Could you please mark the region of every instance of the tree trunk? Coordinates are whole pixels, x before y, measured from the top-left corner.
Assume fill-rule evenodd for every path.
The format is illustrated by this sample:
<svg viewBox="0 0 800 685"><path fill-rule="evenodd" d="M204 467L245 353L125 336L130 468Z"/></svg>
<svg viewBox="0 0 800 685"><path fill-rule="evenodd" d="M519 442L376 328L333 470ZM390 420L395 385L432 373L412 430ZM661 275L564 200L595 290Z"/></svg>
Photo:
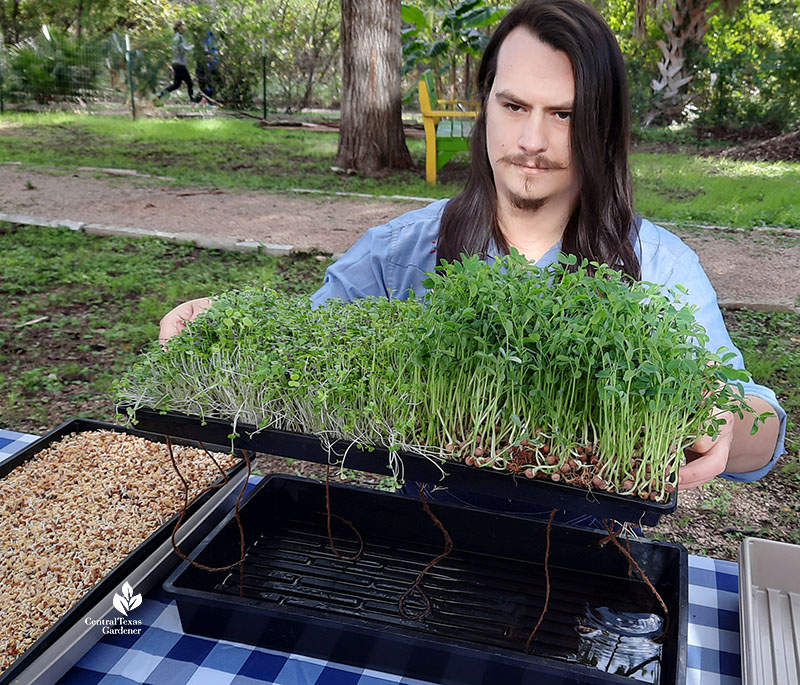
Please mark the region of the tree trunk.
<svg viewBox="0 0 800 685"><path fill-rule="evenodd" d="M19 0L14 0L11 7L10 16L6 15L6 7L5 0L0 0L0 37L6 45L13 45L19 42L20 37L19 16Z"/></svg>
<svg viewBox="0 0 800 685"><path fill-rule="evenodd" d="M354 169L370 173L385 169L405 169L412 167L412 160L406 144L402 124L401 71L402 62L401 33L401 0L342 0L342 93L340 134L336 165L346 169Z"/></svg>
<svg viewBox="0 0 800 685"><path fill-rule="evenodd" d="M76 36L79 42L82 36L83 22L84 8L84 4L83 0L78 0L77 9L77 29Z"/></svg>
<svg viewBox="0 0 800 685"><path fill-rule="evenodd" d="M471 59L470 52L465 55L465 73L464 80L465 78L464 88L464 100L471 100L472 90Z"/></svg>
<svg viewBox="0 0 800 685"><path fill-rule="evenodd" d="M707 22L714 13L709 11L712 0L673 0L669 5L670 15L662 26L668 39L656 41L663 57L657 65L660 74L659 78L651 81L651 86L658 96L645 121L645 125L658 124L666 124L683 119L686 106L693 96L688 92L687 86L694 79L693 66L687 60L687 53L703 50L703 38L709 27Z"/></svg>

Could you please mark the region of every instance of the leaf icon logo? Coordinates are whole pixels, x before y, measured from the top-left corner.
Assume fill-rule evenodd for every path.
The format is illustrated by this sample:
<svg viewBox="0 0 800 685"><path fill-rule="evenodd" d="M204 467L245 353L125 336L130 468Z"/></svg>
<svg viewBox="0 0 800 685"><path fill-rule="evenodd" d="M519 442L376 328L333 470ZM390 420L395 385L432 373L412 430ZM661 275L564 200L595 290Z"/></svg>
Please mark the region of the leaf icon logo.
<svg viewBox="0 0 800 685"><path fill-rule="evenodd" d="M132 586L126 581L121 588L122 595L115 593L113 600L113 605L123 616L127 616L129 611L131 611L141 605L142 601L141 593L134 595Z"/></svg>

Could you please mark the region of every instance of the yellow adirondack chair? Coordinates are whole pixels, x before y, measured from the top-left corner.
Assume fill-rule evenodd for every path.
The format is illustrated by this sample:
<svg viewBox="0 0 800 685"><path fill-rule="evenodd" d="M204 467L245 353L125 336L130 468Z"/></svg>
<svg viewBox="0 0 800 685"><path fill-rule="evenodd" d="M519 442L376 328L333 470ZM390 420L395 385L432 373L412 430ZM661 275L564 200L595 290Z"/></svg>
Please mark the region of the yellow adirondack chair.
<svg viewBox="0 0 800 685"><path fill-rule="evenodd" d="M478 113L476 103L463 100L441 100L437 98L433 75L429 70L421 75L418 91L426 142L426 181L435 186L437 172L456 152L469 149L469 140L474 120Z"/></svg>

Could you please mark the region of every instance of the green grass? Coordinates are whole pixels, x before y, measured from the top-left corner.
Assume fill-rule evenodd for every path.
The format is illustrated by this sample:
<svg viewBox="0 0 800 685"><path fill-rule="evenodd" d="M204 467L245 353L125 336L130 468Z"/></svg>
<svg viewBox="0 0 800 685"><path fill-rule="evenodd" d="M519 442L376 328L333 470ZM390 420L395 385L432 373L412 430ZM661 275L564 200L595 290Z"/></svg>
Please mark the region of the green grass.
<svg viewBox="0 0 800 685"><path fill-rule="evenodd" d="M224 118L202 119L139 119L135 122L123 117L95 117L59 113L46 115L12 114L0 118L0 161L23 161L27 164L68 168L83 166L127 168L154 175L171 176L180 184L207 184L228 188L280 191L295 187L335 191L350 191L382 195L401 194L436 198L454 195L461 185L444 183L431 188L423 179L424 140L408 139L409 148L418 166L418 170L393 174L387 178L347 176L330 172L337 153L338 133L296 129L261 129L253 121Z"/></svg>
<svg viewBox="0 0 800 685"><path fill-rule="evenodd" d="M106 420L113 417L110 388L112 380L128 367L143 346L157 337L159 319L167 310L185 300L237 287L269 285L288 292L312 292L321 284L325 262L310 254L280 259L262 254L224 252L150 239L101 238L61 229L24 228L14 232L0 224L0 370L0 413L3 428L42 433L74 415Z"/></svg>
<svg viewBox="0 0 800 685"><path fill-rule="evenodd" d="M335 159L339 134L298 129L261 129L251 120L220 118L192 119L140 119L134 122L125 117L55 114L7 114L0 118L0 162L11 161L70 169L80 166L132 168L145 173L174 177L179 184L215 185L219 187L279 191L297 187L322 190L438 198L452 196L462 188L467 158L465 152L443 168L438 186L429 186L424 179L424 139L407 139L416 170L373 178L336 174L330 171ZM632 155L637 210L654 221L745 227L768 226L800 228L800 163L761 163L733 161L715 157L685 154L639 153Z"/></svg>
<svg viewBox="0 0 800 685"><path fill-rule="evenodd" d="M800 163L767 163L734 161L716 157L679 154L649 154L637 153L632 158L637 210L652 220L744 227L768 226L800 228Z"/></svg>

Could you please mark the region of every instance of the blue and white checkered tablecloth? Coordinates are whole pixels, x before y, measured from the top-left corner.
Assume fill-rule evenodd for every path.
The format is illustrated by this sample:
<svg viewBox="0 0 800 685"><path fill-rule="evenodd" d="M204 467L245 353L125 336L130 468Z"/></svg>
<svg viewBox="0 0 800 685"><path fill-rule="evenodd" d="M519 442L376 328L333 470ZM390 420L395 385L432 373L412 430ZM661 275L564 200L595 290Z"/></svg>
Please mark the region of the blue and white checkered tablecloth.
<svg viewBox="0 0 800 685"><path fill-rule="evenodd" d="M15 454L37 440L39 436L11 431L0 428L0 464L1 464Z"/></svg>
<svg viewBox="0 0 800 685"><path fill-rule="evenodd" d="M143 622L142 634L124 635L107 635L86 653L60 681L59 685L259 685L272 683L282 685L414 685L422 681L245 645L186 635L182 630L176 604L157 589L145 597L141 606L136 609L136 617ZM741 683L739 638L738 565L733 562L689 555L689 608L687 685L737 685ZM0 461L34 441L36 436L0 430Z"/></svg>

